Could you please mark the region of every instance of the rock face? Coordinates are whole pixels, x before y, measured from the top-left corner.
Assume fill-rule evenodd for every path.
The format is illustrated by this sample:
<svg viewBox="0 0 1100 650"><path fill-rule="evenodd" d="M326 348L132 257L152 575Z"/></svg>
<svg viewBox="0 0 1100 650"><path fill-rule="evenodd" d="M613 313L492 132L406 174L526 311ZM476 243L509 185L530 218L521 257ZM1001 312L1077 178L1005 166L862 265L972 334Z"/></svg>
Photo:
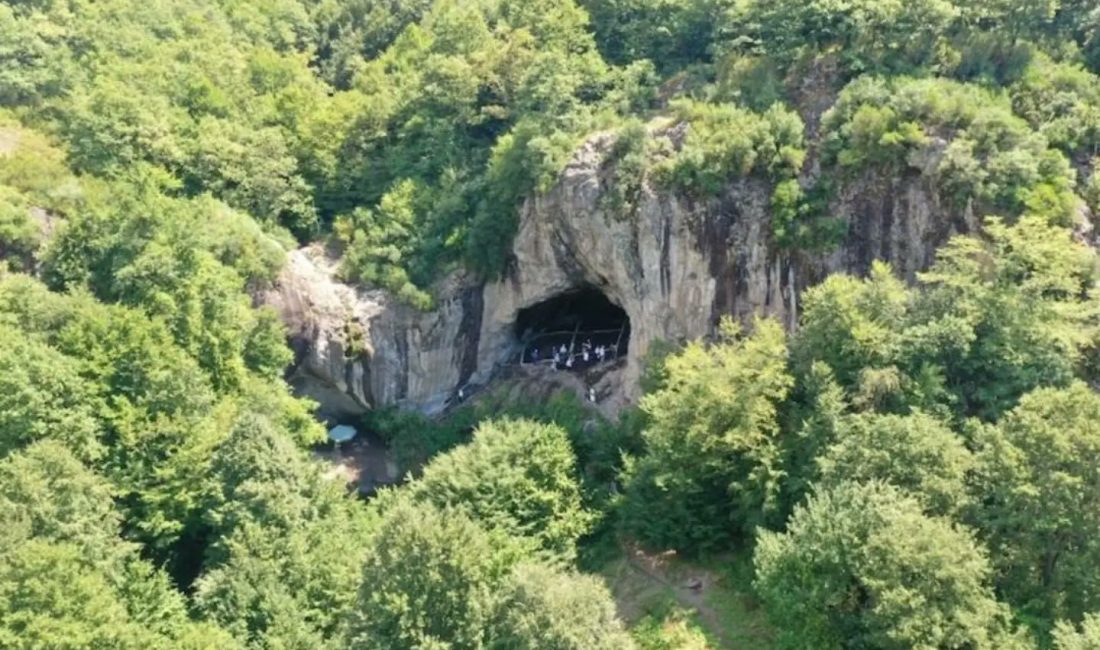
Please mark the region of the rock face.
<svg viewBox="0 0 1100 650"><path fill-rule="evenodd" d="M482 312L482 287L465 285L457 276L440 290L443 296L436 310L424 314L397 302L383 291L362 289L342 283L336 277L337 261L317 245L293 251L275 287L264 295L261 301L276 308L287 327L295 358L288 380L298 393L319 401L322 415L339 421L385 405L403 405L428 411L440 410L459 385L466 384L477 369L478 337Z"/></svg>
<svg viewBox="0 0 1100 650"><path fill-rule="evenodd" d="M612 174L604 161L613 136L596 134L579 149L553 189L524 203L508 270L500 280L481 284L457 272L436 287L437 308L425 314L399 304L383 293L343 285L334 277L335 263L317 246L293 252L278 285L263 299L278 308L289 328L297 359L290 378L297 390L320 401L323 412L337 419L389 404L432 412L443 408L463 386L484 384L518 355L515 324L519 311L580 287L596 287L629 315L632 333L625 367L602 381L612 403L622 404L636 396L643 359L653 340L679 341L711 334L722 315L748 320L755 314L778 317L790 328L797 320L799 293L832 272L864 273L875 259L889 260L901 276L911 279L931 262L935 249L951 235L977 227L973 214L940 206L932 181L937 146L910 161L908 173L892 178L870 176L846 183L834 202L833 213L848 225L842 244L827 254L790 253L777 246L771 234L769 206L772 187L761 178L733 180L722 197L704 203L644 188L634 214L624 217L605 210L601 197Z"/></svg>

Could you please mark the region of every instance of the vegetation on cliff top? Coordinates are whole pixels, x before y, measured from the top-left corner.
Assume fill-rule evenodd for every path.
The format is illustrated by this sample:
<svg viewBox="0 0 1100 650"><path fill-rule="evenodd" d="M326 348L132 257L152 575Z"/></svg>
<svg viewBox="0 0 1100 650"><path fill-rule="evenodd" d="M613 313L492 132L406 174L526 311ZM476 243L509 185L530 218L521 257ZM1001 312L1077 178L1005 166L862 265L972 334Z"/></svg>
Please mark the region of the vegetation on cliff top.
<svg viewBox="0 0 1100 650"><path fill-rule="evenodd" d="M520 648L559 649L700 648L726 640L699 631L721 616L637 611L628 630L595 569L626 540L730 570L755 565L742 586L773 625L754 640L780 648L1094 648L1100 627L1100 539L1096 252L1082 243L1081 216L1100 209L1100 13L1089 0L32 0L0 4L0 522L0 646L16 648ZM730 183L747 177L770 191L774 242L786 252L829 246L846 226L831 213L835 197L864 180L920 177L944 211L984 220L984 231L952 239L912 287L877 263L866 278L834 276L805 292L800 329L791 333L766 320L672 352L647 375L645 399L619 423L598 422L572 401L473 407L440 424L388 413L375 417L421 475L367 503L348 495L306 451L324 437L308 403L292 396L280 376L291 357L278 319L250 298L274 280L289 246L322 239L343 249L346 278L387 289L418 308L431 306L433 281L459 266L486 277L502 271L525 197L551 188L578 144L595 130L617 134L606 161L613 182L599 206L629 220L650 190L720 204ZM751 607L729 607L722 616L747 616Z"/></svg>

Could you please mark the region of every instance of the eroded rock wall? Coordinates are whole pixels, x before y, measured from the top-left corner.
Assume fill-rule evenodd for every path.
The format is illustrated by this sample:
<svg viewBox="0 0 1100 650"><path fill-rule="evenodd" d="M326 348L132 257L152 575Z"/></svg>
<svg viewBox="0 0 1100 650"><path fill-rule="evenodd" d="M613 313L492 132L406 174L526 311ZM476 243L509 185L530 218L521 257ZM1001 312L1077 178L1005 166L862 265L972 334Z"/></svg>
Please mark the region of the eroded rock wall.
<svg viewBox="0 0 1100 650"><path fill-rule="evenodd" d="M731 181L723 196L703 202L645 188L631 216L612 214L600 199L612 175L604 161L613 137L602 133L583 143L553 189L524 203L508 269L501 279L484 284L458 272L436 286L437 308L423 313L397 303L383 292L350 287L335 278L336 262L316 247L295 251L277 286L264 299L278 308L289 327L297 358L290 380L298 390L320 401L325 412L340 418L378 406L395 404L431 412L443 408L462 386L485 384L518 354L514 324L519 311L577 287L594 285L628 313L632 331L628 357L614 399L621 404L637 396L643 357L656 339L681 341L711 334L724 314L746 321L755 314L778 317L790 328L797 322L799 293L832 272L865 273L874 259L890 260L899 274L911 280L932 261L935 249L953 234L977 227L970 212L942 205L933 184L937 146L912 159L903 174L871 174L844 182L831 208L847 225L842 244L826 254L792 253L777 246L771 234L769 207L772 187L766 180L754 178Z"/></svg>

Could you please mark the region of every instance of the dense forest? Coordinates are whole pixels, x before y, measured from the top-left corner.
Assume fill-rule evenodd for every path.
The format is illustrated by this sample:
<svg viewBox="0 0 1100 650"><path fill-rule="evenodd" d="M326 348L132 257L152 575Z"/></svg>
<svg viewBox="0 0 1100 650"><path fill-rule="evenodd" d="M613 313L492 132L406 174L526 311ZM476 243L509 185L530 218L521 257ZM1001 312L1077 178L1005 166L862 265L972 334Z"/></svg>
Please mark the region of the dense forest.
<svg viewBox="0 0 1100 650"><path fill-rule="evenodd" d="M1100 11L1094 0L14 0L0 7L0 648L24 649L114 648L689 650L708 648L1100 648L1100 312L1090 217L1100 213ZM789 250L828 250L840 227L828 209L838 181L864 170L904 175L908 158L933 139L942 151L933 178L939 197L984 219L982 232L953 237L913 284L877 263L866 278L835 274L805 292L794 331L768 319L724 323L712 339L653 346L637 406L593 427L583 404L562 395L540 404L488 399L437 418L384 410L368 422L421 467L402 484L364 500L333 479L312 453L326 429L282 379L292 357L280 319L252 297L273 282L291 248L318 240L341 250L344 280L387 290L418 310L434 306L433 283L456 269L490 279L504 268L524 198L549 189L578 145L595 132L615 134L609 208L628 220L643 187L705 200L734 178L756 177L770 189L773 237ZM672 602L627 613L611 569L626 556L666 551L729 587L729 602L684 608ZM658 118L687 125L676 146L646 126ZM831 105L812 121L803 102L811 84Z"/></svg>

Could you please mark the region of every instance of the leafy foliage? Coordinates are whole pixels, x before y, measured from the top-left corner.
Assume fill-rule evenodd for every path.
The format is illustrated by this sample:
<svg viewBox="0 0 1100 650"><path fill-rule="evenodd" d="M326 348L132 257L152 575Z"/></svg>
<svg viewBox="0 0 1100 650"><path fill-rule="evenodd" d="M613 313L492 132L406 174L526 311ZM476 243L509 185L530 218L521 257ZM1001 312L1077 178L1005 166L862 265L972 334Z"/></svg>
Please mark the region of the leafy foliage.
<svg viewBox="0 0 1100 650"><path fill-rule="evenodd" d="M547 648L568 650L586 648L631 650L634 646L617 619L607 590L596 579L537 564L521 562L525 552L502 532L486 532L458 509L440 510L429 504L413 505L405 494L395 494L371 540L358 601L347 635L347 647L412 649L425 647L514 649Z"/></svg>
<svg viewBox="0 0 1100 650"><path fill-rule="evenodd" d="M875 482L866 484L844 483L810 497L806 504L796 508L784 534L761 533L755 556L757 588L775 619L780 648L903 648L970 647L1027 648L1027 643L1007 627L1008 611L996 601L988 584L990 566L973 536L944 519L925 516L918 502L887 485Z"/></svg>
<svg viewBox="0 0 1100 650"><path fill-rule="evenodd" d="M971 202L981 212L1015 216L1025 213L1042 216L1054 223L1066 225L1072 223L1075 200L1073 195L1074 177L1064 156L1049 147L1046 139L1013 113L1009 101L981 88L940 79L884 79L867 76L848 85L824 118L826 160L851 171L880 165L896 173L910 165L919 168L928 151L937 151L932 174L943 197L961 206Z"/></svg>
<svg viewBox="0 0 1100 650"><path fill-rule="evenodd" d="M390 649L430 647L475 648L484 645L493 612L494 586L503 578L514 559L503 539L494 541L465 515L438 511L431 507L416 507L402 501L388 511L375 536L364 569L356 614L349 631L348 647Z"/></svg>
<svg viewBox="0 0 1100 650"><path fill-rule="evenodd" d="M497 619L493 623L492 640L488 647L501 650L630 650L635 646L617 618L614 604L605 586L595 577L559 572L539 565L521 564L515 568L504 586L504 595L497 607Z"/></svg>
<svg viewBox="0 0 1100 650"><path fill-rule="evenodd" d="M837 442L828 448L817 458L820 474L819 488L825 490L846 481L883 480L908 493L921 502L927 512L938 515L957 515L970 502L965 480L974 462L962 439L942 423L924 414L918 412L907 416L862 414L848 417L841 425L841 433Z"/></svg>
<svg viewBox="0 0 1100 650"><path fill-rule="evenodd" d="M0 511L6 524L0 549L0 641L5 647L24 648L50 647L59 648L115 647L120 648L237 648L230 637L213 626L192 623L187 616L182 596L172 587L167 577L139 558L136 546L118 538L121 520L113 505L111 488L105 480L91 472L56 442L39 442L0 461Z"/></svg>
<svg viewBox="0 0 1100 650"><path fill-rule="evenodd" d="M1043 388L1029 394L996 426L985 427L976 435L978 467L976 482L983 501L971 517L990 547L1001 590L1024 611L1048 621L1064 618L1079 622L1084 614L1097 609L1096 563L1100 547L1097 543L1100 520L1096 516L1094 483L1098 480L1095 460L1100 436L1096 432L1100 400L1094 390L1080 383L1061 389Z"/></svg>
<svg viewBox="0 0 1100 650"><path fill-rule="evenodd" d="M749 44L788 65L819 52L836 52L851 74L878 70L900 72L936 64L949 29L958 11L952 3L944 0L918 0L914 2L859 0L838 3L820 0L806 2L753 0L737 4L727 19L733 23L741 23Z"/></svg>
<svg viewBox="0 0 1100 650"><path fill-rule="evenodd" d="M674 72L692 64L709 61L721 24L713 19L734 4L729 0L584 0L582 4L591 15L593 31L602 54L610 61L621 64L642 59L649 59L666 72Z"/></svg>
<svg viewBox="0 0 1100 650"><path fill-rule="evenodd" d="M1025 71L1021 79L1009 89L1014 111L1042 133L1050 143L1072 156L1096 154L1100 148L1100 78L1078 65L1055 62L1040 54Z"/></svg>
<svg viewBox="0 0 1100 650"><path fill-rule="evenodd" d="M750 335L742 337L728 321L723 341L709 347L697 342L665 360L668 377L665 387L643 398L640 406L649 418L643 435L646 453L627 465L624 516L626 529L652 545L695 551L720 547L736 535L749 532L775 510L780 478L777 411L793 383L786 371L785 339L781 328L773 321L760 320Z"/></svg>
<svg viewBox="0 0 1100 650"><path fill-rule="evenodd" d="M574 455L567 434L561 427L522 420L483 421L475 432L471 442L435 458L424 470L423 475L407 489L413 500L434 504L437 508L464 511L483 528L504 533L516 540L528 538L552 560L570 562L575 558L577 540L591 528L592 515L583 508Z"/></svg>
<svg viewBox="0 0 1100 650"><path fill-rule="evenodd" d="M1096 646L1100 641L1100 616L1093 614L1088 614L1085 618L1080 630L1076 629L1073 625L1063 622L1059 623L1054 632L1054 645L1057 650L1087 650Z"/></svg>
<svg viewBox="0 0 1100 650"><path fill-rule="evenodd" d="M791 346L795 366L805 372L813 362L826 363L842 386L864 404L899 409L914 406L941 411L945 409L991 419L1012 406L1021 395L1040 385L1064 385L1083 369L1084 356L1096 345L1092 315L1097 307L1090 287L1095 270L1092 253L1072 240L1068 232L1045 223L1039 217L1029 217L1012 227L995 220L987 221L985 237L956 237L939 250L935 265L920 277L922 288L918 293L901 286L885 266L876 266L867 280L833 276L804 295L803 326Z"/></svg>
<svg viewBox="0 0 1100 650"><path fill-rule="evenodd" d="M777 105L759 115L728 104L707 104L685 100L676 106L681 118L690 124L682 149L654 170L658 181L704 197L720 193L730 178L743 177L754 173L779 179L792 177L800 170L804 158L802 124L797 115Z"/></svg>
<svg viewBox="0 0 1100 650"><path fill-rule="evenodd" d="M339 637L339 623L343 613L351 608L365 552L370 520L339 486L324 477L320 466L308 459L266 419L252 415L242 418L215 455L212 468L219 489L207 510L210 545L196 589L196 603L202 614L239 638L266 647L336 647Z"/></svg>

